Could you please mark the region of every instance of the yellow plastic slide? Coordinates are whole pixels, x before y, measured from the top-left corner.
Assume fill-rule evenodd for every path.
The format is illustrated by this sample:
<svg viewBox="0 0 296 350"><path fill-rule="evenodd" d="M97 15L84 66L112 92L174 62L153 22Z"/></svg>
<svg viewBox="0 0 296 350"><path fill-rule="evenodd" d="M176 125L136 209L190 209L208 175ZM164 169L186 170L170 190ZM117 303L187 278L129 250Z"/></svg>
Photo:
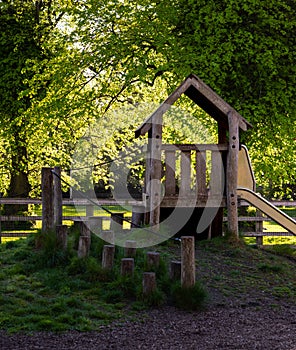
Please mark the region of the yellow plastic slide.
<svg viewBox="0 0 296 350"><path fill-rule="evenodd" d="M296 235L296 221L273 205L261 196L254 192L255 188L255 180L251 165L251 164L247 149L244 145L239 152L238 179L238 184L237 193L240 198L248 202L257 208L273 220L293 234Z"/></svg>

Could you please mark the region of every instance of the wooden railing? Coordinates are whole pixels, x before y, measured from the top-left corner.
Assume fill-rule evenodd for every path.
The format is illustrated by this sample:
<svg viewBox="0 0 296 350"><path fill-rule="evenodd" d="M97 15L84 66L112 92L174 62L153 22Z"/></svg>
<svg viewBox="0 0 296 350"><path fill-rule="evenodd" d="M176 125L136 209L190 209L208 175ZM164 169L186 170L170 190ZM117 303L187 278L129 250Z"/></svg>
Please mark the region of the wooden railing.
<svg viewBox="0 0 296 350"><path fill-rule="evenodd" d="M164 160L163 169L164 177L165 197L174 196L178 195L180 197L195 196L199 198L207 197L209 195L214 196L223 194L224 186L225 171L223 168L223 152L227 152L228 144L202 144L198 145L190 144L175 145L167 144L162 144L162 150L164 153ZM177 160L179 160L179 173L177 172L176 167Z"/></svg>

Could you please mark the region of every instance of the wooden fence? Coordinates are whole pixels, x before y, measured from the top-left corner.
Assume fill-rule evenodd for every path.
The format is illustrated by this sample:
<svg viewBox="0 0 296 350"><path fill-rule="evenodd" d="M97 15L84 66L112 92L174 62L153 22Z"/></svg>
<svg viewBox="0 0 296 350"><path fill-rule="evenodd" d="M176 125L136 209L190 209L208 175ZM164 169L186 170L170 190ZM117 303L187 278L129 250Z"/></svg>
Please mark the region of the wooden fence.
<svg viewBox="0 0 296 350"><path fill-rule="evenodd" d="M132 205L140 202L130 203L123 201L121 202L110 199L106 200L96 200L91 203L86 199L62 199L62 206L73 206L85 207L85 211L81 214L78 214L74 216L62 216L62 220L75 222L89 220L96 218L100 223L102 230L103 228L103 221L117 221L117 224L123 225L123 217L127 217L130 219L132 214L129 212L114 212L114 218L113 214L96 216L94 215L96 206L117 206L130 204ZM257 211L256 216L239 216L238 220L241 228L241 234L246 237L256 237L256 243L262 245L263 243L263 237L272 236L294 236L287 231L277 232L264 231L263 223L272 221L258 212ZM21 231L11 233L13 232L6 231L2 232L1 227L1 223L14 222L42 221L42 215L38 216L6 216L2 215L0 218L0 237L19 237L29 235ZM0 205L26 204L37 205L42 205L42 199L22 198L0 198ZM272 201L271 203L277 207L283 207L296 208L296 201ZM245 207L250 205L246 202L242 202L240 206ZM225 217L223 221L227 222L227 217Z"/></svg>

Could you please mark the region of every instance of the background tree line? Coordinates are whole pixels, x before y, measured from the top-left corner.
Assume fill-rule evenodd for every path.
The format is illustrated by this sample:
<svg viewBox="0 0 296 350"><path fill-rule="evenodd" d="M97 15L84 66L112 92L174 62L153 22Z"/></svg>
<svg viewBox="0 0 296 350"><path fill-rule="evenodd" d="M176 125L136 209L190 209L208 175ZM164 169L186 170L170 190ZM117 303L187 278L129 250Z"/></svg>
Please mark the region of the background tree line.
<svg viewBox="0 0 296 350"><path fill-rule="evenodd" d="M252 123L255 128L243 135L243 142L249 147L257 181L269 197L295 194L296 163L295 158L296 141L295 90L295 5L293 0L274 1L232 0L205 1L175 0L169 2L141 0L135 1L109 1L47 0L41 1L18 0L14 1L0 1L0 115L1 191L8 196L26 196L30 193L39 192L40 167L59 165L65 168L70 168L75 145L90 124L123 105L136 106L140 103L160 103L188 75L193 72Z"/></svg>

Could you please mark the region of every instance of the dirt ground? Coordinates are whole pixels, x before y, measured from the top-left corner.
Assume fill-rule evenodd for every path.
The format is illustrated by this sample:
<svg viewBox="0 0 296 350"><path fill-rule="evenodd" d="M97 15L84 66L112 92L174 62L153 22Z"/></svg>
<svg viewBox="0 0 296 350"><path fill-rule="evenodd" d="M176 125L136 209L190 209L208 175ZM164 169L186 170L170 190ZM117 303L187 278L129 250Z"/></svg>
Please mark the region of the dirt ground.
<svg viewBox="0 0 296 350"><path fill-rule="evenodd" d="M0 346L2 350L45 349L73 350L116 349L148 349L171 350L175 349L226 350L234 349L251 350L256 349L269 350L296 350L296 308L286 305L275 307L249 304L242 307L216 307L211 310L199 312L184 312L171 307L167 307L153 310L141 316L141 320L137 322L128 322L118 325L104 327L98 332L88 332L84 333L74 332L69 332L62 334L53 334L44 332L27 335L8 335L3 332L0 333Z"/></svg>

